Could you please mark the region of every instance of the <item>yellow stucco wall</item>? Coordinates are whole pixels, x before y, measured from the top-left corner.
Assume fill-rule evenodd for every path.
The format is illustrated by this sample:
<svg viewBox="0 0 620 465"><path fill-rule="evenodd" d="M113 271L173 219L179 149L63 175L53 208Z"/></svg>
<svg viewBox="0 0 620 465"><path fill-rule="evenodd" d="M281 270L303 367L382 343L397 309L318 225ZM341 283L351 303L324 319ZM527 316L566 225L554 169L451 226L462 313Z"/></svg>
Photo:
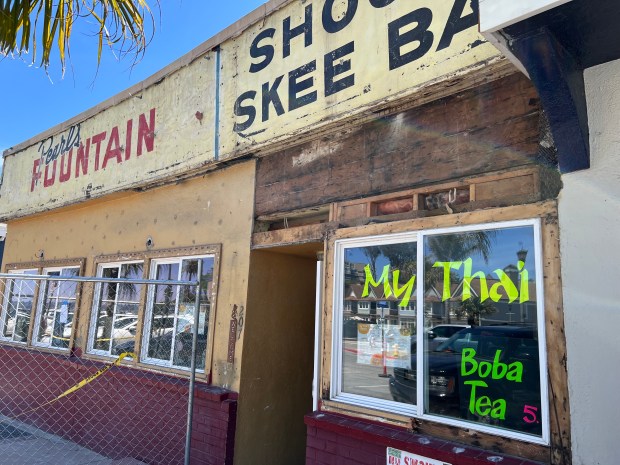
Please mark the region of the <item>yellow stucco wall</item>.
<svg viewBox="0 0 620 465"><path fill-rule="evenodd" d="M91 201L80 206L9 222L3 265L35 261L37 252L43 249L45 261L72 258L86 258L86 276L96 274L94 258L100 255L146 251L146 238L152 237L154 244L153 251L208 244L221 244L221 252L214 332L213 383L238 390L237 359L241 357L242 337L237 343L235 364L232 371L223 374L228 351L229 324L233 305L245 306L247 287L253 207L255 162L245 162L220 171L172 185L139 193L133 193L108 201ZM87 318L81 318L90 312L91 300L85 299L80 310L78 347L85 348Z"/></svg>

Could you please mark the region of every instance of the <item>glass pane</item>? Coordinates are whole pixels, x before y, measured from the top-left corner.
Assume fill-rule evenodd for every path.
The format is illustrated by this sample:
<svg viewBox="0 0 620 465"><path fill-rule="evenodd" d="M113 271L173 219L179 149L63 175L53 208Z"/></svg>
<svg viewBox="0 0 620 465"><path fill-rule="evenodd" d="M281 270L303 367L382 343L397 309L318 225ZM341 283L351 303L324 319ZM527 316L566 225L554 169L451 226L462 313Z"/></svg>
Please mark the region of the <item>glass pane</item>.
<svg viewBox="0 0 620 465"><path fill-rule="evenodd" d="M75 302L78 282L62 281L48 281L45 285L44 297L37 335L37 342L60 348L68 348L73 328L72 323L75 307ZM67 268L60 271L52 271L45 273L49 276L57 276L70 277L77 276L79 272L79 268Z"/></svg>
<svg viewBox="0 0 620 465"><path fill-rule="evenodd" d="M5 327L5 335L11 337L13 341L20 342L27 342L29 326L31 321L36 283L32 280L16 278L12 289L12 293L9 302L10 308L8 314L12 316ZM23 273L25 274L36 274L36 270Z"/></svg>
<svg viewBox="0 0 620 465"><path fill-rule="evenodd" d="M93 348L97 350L109 351L111 344L114 310L114 301L100 301L95 333L95 339Z"/></svg>
<svg viewBox="0 0 620 465"><path fill-rule="evenodd" d="M151 315L149 340L148 341L148 357L164 361L170 362L172 354L172 348L175 324L177 295L179 291L178 286L167 284L155 286L153 309ZM178 280L180 263L174 263L170 264L157 264L156 279L163 280Z"/></svg>
<svg viewBox="0 0 620 465"><path fill-rule="evenodd" d="M427 412L440 415L537 435L542 435L539 356L538 348L536 270L534 264L534 232L531 226L427 236L424 243L425 258L424 301L425 333L425 372L424 383L427 402Z"/></svg>
<svg viewBox="0 0 620 465"><path fill-rule="evenodd" d="M403 380L408 384L412 357L415 350L415 281L417 261L416 242L351 248L345 249L344 264L342 366L342 392L416 404L415 397L410 396L408 386L403 384Z"/></svg>
<svg viewBox="0 0 620 465"><path fill-rule="evenodd" d="M8 297L4 311L3 332L2 336L8 338L12 338L14 331L15 325L16 307L17 309L18 296L15 295L16 289L16 282L12 279L8 279L7 282L8 293Z"/></svg>

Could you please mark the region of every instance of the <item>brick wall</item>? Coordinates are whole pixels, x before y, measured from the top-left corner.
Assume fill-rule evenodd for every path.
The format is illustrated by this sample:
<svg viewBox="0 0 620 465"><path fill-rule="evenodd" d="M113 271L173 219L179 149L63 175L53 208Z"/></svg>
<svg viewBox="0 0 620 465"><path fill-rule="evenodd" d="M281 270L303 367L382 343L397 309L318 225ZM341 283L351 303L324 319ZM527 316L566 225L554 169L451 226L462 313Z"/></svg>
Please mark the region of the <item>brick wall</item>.
<svg viewBox="0 0 620 465"><path fill-rule="evenodd" d="M174 465L183 463L186 433L188 400L188 380L147 372L123 366L114 367L98 378L73 393L50 404L45 404L106 365L83 359L0 345L0 413L70 440L113 459L132 457L150 464ZM236 417L237 395L229 391L197 382L194 406L191 445L191 464L196 465L232 464Z"/></svg>
<svg viewBox="0 0 620 465"><path fill-rule="evenodd" d="M305 417L308 433L307 440L306 465L386 465L387 446L429 458L444 461L453 465L480 465L499 462L503 465L542 465L538 463L505 455L413 433L404 429L374 423L334 414L316 412Z"/></svg>

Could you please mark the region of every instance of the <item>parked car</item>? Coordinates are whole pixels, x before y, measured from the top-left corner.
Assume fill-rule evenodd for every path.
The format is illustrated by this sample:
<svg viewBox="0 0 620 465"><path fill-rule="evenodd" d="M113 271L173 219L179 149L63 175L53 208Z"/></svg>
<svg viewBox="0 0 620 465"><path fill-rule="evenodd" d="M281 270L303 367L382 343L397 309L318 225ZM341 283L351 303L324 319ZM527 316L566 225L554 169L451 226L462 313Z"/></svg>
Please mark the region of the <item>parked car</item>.
<svg viewBox="0 0 620 465"><path fill-rule="evenodd" d="M441 324L428 329L426 333L428 338L428 345L426 350L435 350L438 346L456 333L466 328L470 328L470 325L454 324Z"/></svg>
<svg viewBox="0 0 620 465"><path fill-rule="evenodd" d="M540 428L540 423L529 424L523 422L523 413L525 404L540 410L540 378L537 334L535 328L519 326L482 326L462 329L442 343L434 351L425 353L427 379L425 386L427 397L427 409L429 413L441 414L464 419L475 417L469 409L471 390L470 386L465 384L465 380L478 379L475 374L469 377L462 376L462 352L467 348L475 350L475 361L492 364L495 358L506 364L518 361L523 365L523 381L518 383L490 377L483 378L488 385L483 394L492 399L505 399L508 409L504 426L525 431ZM392 398L396 401L413 404L417 404L417 358L412 354L411 369L395 368L393 374L389 376L389 387Z"/></svg>

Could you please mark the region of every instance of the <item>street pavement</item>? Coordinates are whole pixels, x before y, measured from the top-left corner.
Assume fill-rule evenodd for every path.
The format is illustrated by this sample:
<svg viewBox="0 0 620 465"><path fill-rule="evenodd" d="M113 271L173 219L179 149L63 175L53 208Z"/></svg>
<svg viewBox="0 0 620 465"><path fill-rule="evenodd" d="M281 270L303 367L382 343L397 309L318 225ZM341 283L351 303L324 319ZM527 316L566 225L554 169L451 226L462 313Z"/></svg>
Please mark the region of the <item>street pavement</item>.
<svg viewBox="0 0 620 465"><path fill-rule="evenodd" d="M146 465L142 462L131 458L113 460L66 440L15 420L0 416L0 460L3 465L129 465Z"/></svg>

